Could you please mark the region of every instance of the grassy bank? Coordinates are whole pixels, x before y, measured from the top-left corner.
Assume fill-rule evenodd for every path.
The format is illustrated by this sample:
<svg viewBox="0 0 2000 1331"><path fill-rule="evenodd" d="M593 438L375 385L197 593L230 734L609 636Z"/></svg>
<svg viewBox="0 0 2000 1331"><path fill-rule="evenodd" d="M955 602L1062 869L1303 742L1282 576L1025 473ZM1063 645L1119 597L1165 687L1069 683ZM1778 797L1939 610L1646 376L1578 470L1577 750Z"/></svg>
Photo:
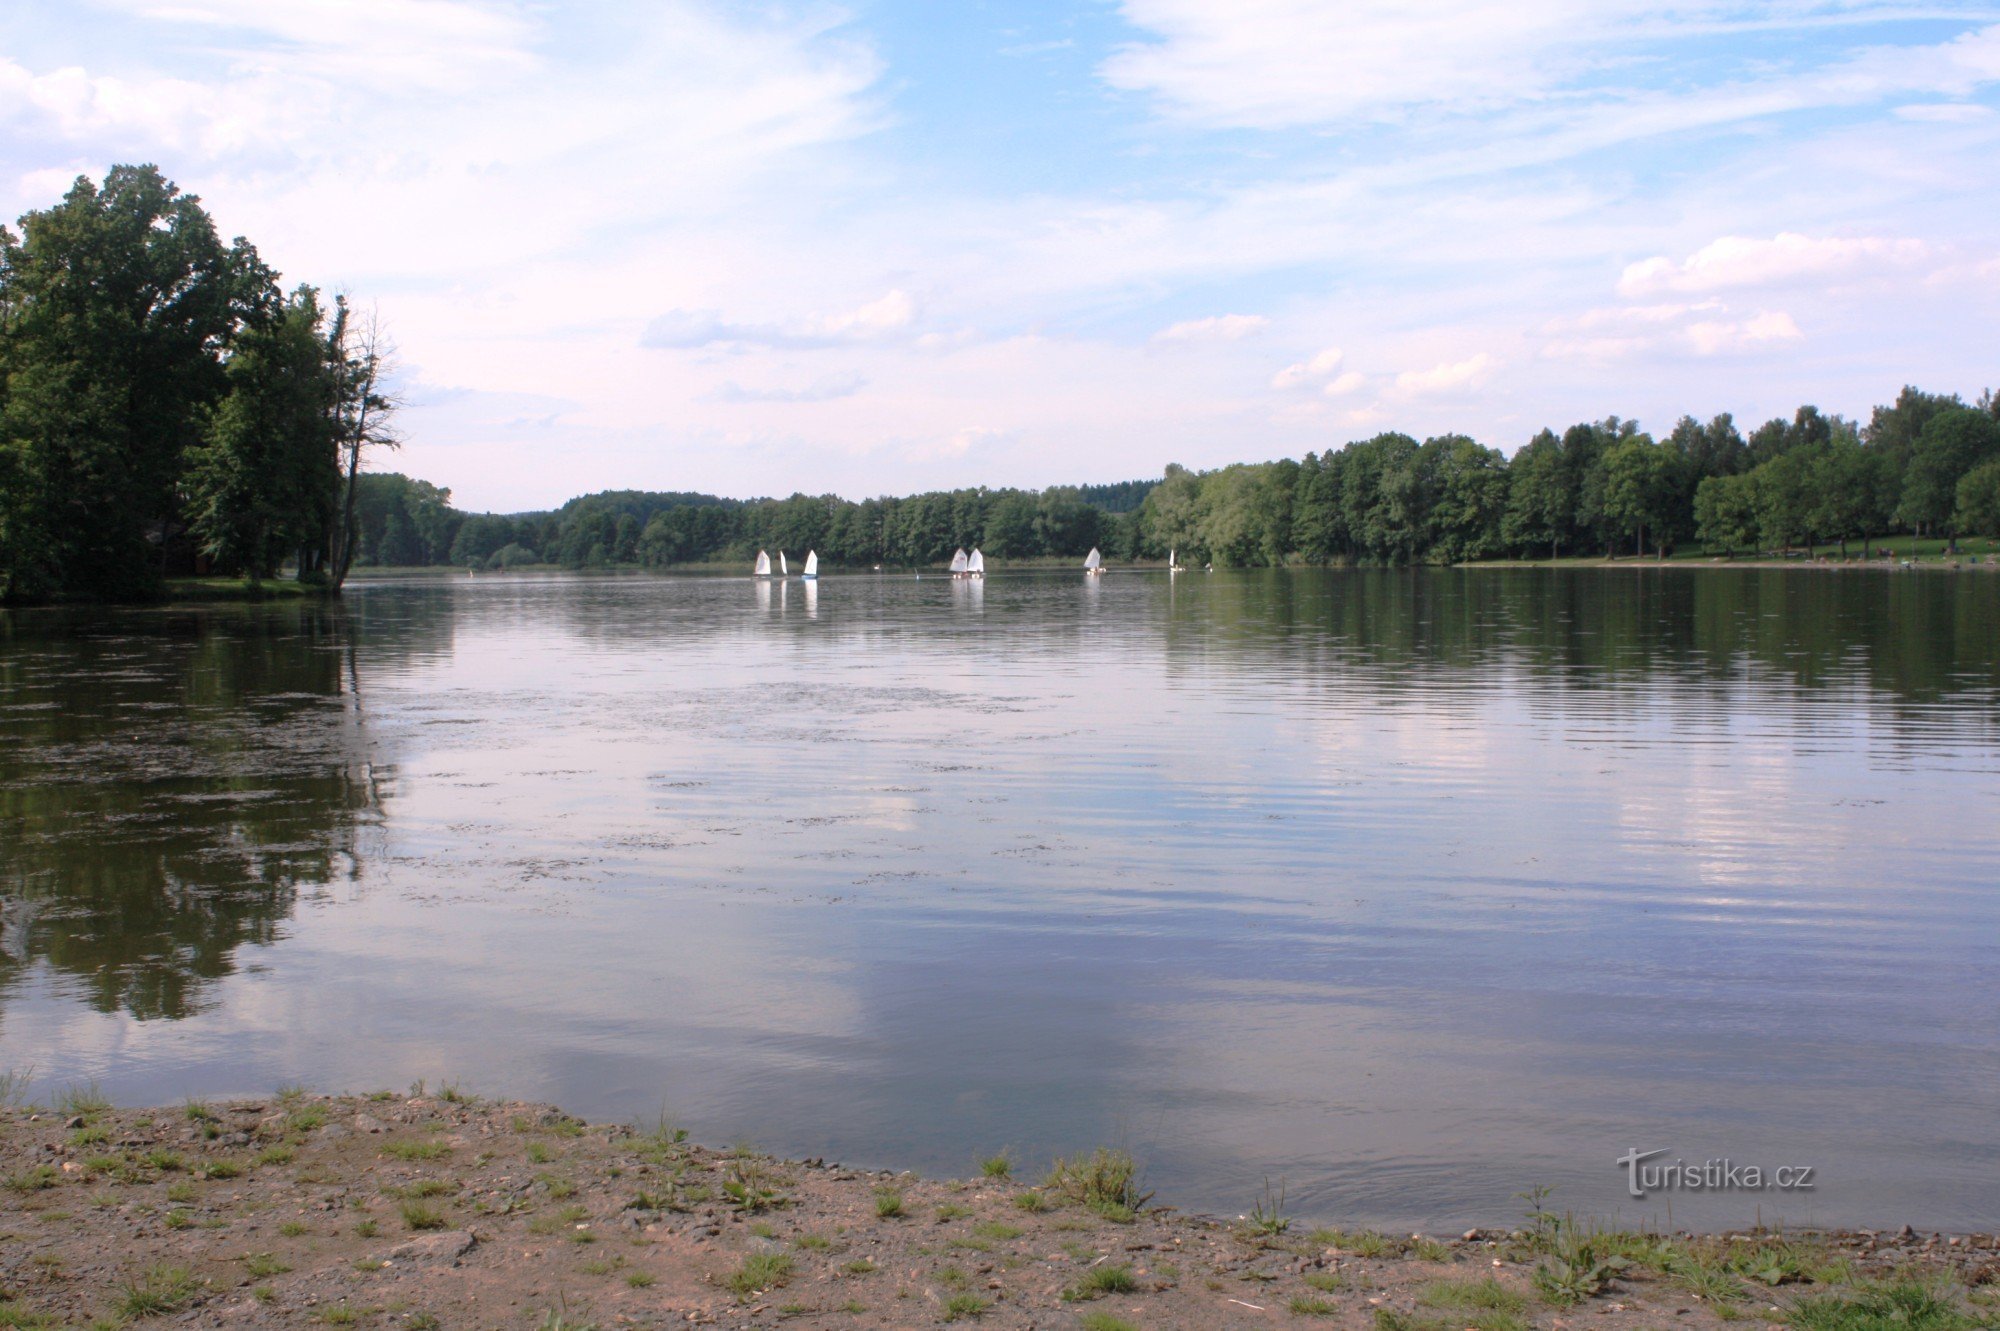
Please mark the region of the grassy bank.
<svg viewBox="0 0 2000 1331"><path fill-rule="evenodd" d="M247 581L240 578L167 578L164 597L169 603L320 599L330 594L325 587L299 583L293 580Z"/></svg>
<svg viewBox="0 0 2000 1331"><path fill-rule="evenodd" d="M969 1165L976 1177L942 1182L699 1147L668 1126L590 1125L546 1106L490 1102L424 1089L331 1099L291 1090L262 1101L118 1111L89 1091L68 1091L52 1108L0 1110L0 1327L243 1326L560 1329L702 1325L827 1327L969 1325L1078 1329L1339 1326L1385 1331L1518 1331L1569 1326L1581 1312L1606 1331L1668 1326L1706 1329L1745 1319L1815 1331L1963 1331L2000 1324L1995 1240L1894 1235L1660 1235L1598 1229L1538 1210L1515 1229L1431 1237L1307 1227L1268 1189L1235 1221L1180 1215L1151 1201L1129 1156L1106 1150L1030 1172L1002 1153Z"/></svg>

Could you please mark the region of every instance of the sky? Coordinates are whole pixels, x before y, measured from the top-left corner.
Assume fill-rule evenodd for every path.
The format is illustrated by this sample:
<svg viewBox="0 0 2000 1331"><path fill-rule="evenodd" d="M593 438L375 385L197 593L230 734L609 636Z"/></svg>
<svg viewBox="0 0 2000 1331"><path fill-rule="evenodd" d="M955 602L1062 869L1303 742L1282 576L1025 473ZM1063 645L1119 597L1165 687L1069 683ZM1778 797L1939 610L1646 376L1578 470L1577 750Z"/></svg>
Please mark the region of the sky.
<svg viewBox="0 0 2000 1331"><path fill-rule="evenodd" d="M949 487L1103 482L1319 451L1382 431L1461 432L1512 453L1538 429L1617 414L1664 433L1682 413L1758 422L1808 402L1859 419L1906 383L1973 396L2000 376L2000 4L1684 0L916 0L735 4L666 0L11 0L0 12L0 216L18 217L114 163L152 161L285 274L374 307L399 350L404 449L375 463L449 486L461 507L518 512L605 487L868 496Z"/></svg>

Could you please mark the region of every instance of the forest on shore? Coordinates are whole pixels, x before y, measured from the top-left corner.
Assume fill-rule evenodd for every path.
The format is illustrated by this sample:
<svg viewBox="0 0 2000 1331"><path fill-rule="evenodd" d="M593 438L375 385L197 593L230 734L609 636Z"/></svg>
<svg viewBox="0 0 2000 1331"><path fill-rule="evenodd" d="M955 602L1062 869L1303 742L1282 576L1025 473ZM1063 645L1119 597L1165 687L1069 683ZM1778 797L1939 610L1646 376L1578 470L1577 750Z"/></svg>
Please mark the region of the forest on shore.
<svg viewBox="0 0 2000 1331"><path fill-rule="evenodd" d="M1160 479L1036 490L971 488L855 501L828 494L742 500L687 492L611 491L580 497L549 513L462 513L443 487L362 467L368 449L394 445L392 375L376 321L304 284L287 291L245 238L224 244L203 207L149 166L116 166L99 186L82 176L59 204L21 217L19 235L0 227L0 601L148 599L176 574L235 574L255 584L290 568L299 581L337 591L352 566L602 567L748 563L758 549L818 552L832 566L930 566L975 546L997 561L1079 557L1095 546L1115 560L1180 556L1219 565L1452 563L1484 559L1668 553L1694 545L1721 555L1869 541L1892 534L2000 537L2000 403L1990 389L1974 400L1907 387L1862 424L1806 406L1742 434L1731 416L1683 417L1661 439L1616 416L1537 434L1511 456L1459 433L1419 440L1393 431L1303 457L1196 472L1170 464Z"/></svg>
<svg viewBox="0 0 2000 1331"><path fill-rule="evenodd" d="M554 511L506 515L457 511L447 490L393 473L362 476L357 520L361 563L388 566L452 565L476 568L644 566L750 562L758 550L818 551L823 561L848 567L941 565L956 548L979 548L998 561L1081 556L1095 545L1113 559L1180 558L1231 566L1344 563L1396 564L1623 554L1663 557L1689 545L1727 555L1866 543L1891 535L2000 537L2000 404L1990 390L1974 402L1908 387L1861 425L1807 406L1742 434L1726 413L1704 423L1684 416L1662 440L1617 417L1539 433L1511 458L1460 434L1418 440L1390 432L1296 460L1239 464L1201 473L1170 465L1158 480L1039 490L974 488L854 501L827 494L741 501L702 494L617 491L580 496Z"/></svg>

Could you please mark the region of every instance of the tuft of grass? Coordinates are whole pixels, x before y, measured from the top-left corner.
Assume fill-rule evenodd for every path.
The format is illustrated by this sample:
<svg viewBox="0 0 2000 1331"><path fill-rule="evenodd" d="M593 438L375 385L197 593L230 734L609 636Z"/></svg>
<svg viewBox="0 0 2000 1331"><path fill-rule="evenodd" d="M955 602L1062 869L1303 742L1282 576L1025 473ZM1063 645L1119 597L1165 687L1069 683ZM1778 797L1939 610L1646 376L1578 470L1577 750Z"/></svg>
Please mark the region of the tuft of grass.
<svg viewBox="0 0 2000 1331"><path fill-rule="evenodd" d="M1003 1151L995 1155L983 1159L980 1163L981 1172L984 1177L1000 1180L1005 1180L1011 1177L1013 1166L1011 1158L1007 1152Z"/></svg>
<svg viewBox="0 0 2000 1331"><path fill-rule="evenodd" d="M185 1101L183 1114L188 1121L196 1123L214 1123L219 1121L219 1116L207 1102L198 1098L190 1097Z"/></svg>
<svg viewBox="0 0 2000 1331"><path fill-rule="evenodd" d="M1141 1331L1135 1324L1099 1310L1086 1311L1080 1315L1078 1324L1082 1331Z"/></svg>
<svg viewBox="0 0 2000 1331"><path fill-rule="evenodd" d="M33 1080L35 1070L32 1064L21 1068L8 1068L0 1071L0 1108L20 1108L26 1106L28 1090Z"/></svg>
<svg viewBox="0 0 2000 1331"><path fill-rule="evenodd" d="M626 1275L625 1281L628 1286L634 1289L645 1289L656 1283L656 1277L650 1273L634 1271Z"/></svg>
<svg viewBox="0 0 2000 1331"><path fill-rule="evenodd" d="M288 1221L280 1224L278 1233L285 1237L298 1237L309 1233L309 1227L301 1221Z"/></svg>
<svg viewBox="0 0 2000 1331"><path fill-rule="evenodd" d="M81 1128L70 1134L69 1143L74 1147L81 1147L107 1144L110 1138L110 1131L108 1126L101 1123L94 1123Z"/></svg>
<svg viewBox="0 0 2000 1331"><path fill-rule="evenodd" d="M1292 1221L1284 1212L1286 1192L1284 1180L1280 1180L1274 1190L1271 1180L1265 1177L1262 1195L1245 1221L1250 1234L1274 1238L1290 1229Z"/></svg>
<svg viewBox="0 0 2000 1331"><path fill-rule="evenodd" d="M66 1117L82 1117L88 1122L111 1112L113 1104L102 1092L95 1081L79 1085L75 1083L65 1087L55 1096L55 1109Z"/></svg>
<svg viewBox="0 0 2000 1331"><path fill-rule="evenodd" d="M818 1234L808 1233L798 1236L795 1240L796 1246L804 1250L827 1250L831 1248L832 1242L828 1237Z"/></svg>
<svg viewBox="0 0 2000 1331"><path fill-rule="evenodd" d="M1790 1311L1786 1322L1800 1331L1972 1331L1983 1324L1966 1312L1944 1289L1909 1280L1838 1294L1831 1293L1803 1298Z"/></svg>
<svg viewBox="0 0 2000 1331"><path fill-rule="evenodd" d="M1337 1245L1363 1258L1373 1259L1394 1255L1400 1251L1400 1244L1371 1229L1350 1233L1341 1233Z"/></svg>
<svg viewBox="0 0 2000 1331"><path fill-rule="evenodd" d="M974 1227L974 1233L982 1238L1003 1242L1010 1241L1020 1237L1024 1231L1017 1227L998 1222L984 1222Z"/></svg>
<svg viewBox="0 0 2000 1331"><path fill-rule="evenodd" d="M1064 1301L1088 1301L1114 1294L1131 1293L1139 1287L1130 1265L1122 1264L1106 1264L1091 1268L1076 1284L1062 1293Z"/></svg>
<svg viewBox="0 0 2000 1331"><path fill-rule="evenodd" d="M968 1292L951 1295L943 1304L943 1320L949 1322L967 1319L976 1319L988 1311L991 1305L988 1301Z"/></svg>
<svg viewBox="0 0 2000 1331"><path fill-rule="evenodd" d="M186 1161L179 1153L163 1148L157 1148L145 1153L141 1158L142 1163L149 1168L163 1173L184 1170Z"/></svg>
<svg viewBox="0 0 2000 1331"><path fill-rule="evenodd" d="M60 1181L60 1173L53 1165L39 1165L7 1177L6 1185L10 1190L20 1193L27 1193L55 1188Z"/></svg>
<svg viewBox="0 0 2000 1331"><path fill-rule="evenodd" d="M1049 1209L1050 1203L1046 1195L1038 1191L1031 1190L1017 1194L1014 1199L1015 1207L1033 1213L1038 1213Z"/></svg>
<svg viewBox="0 0 2000 1331"><path fill-rule="evenodd" d="M366 1239L371 1239L379 1236L380 1230L378 1222L371 1218L361 1220L355 1225L354 1230L357 1236Z"/></svg>
<svg viewBox="0 0 2000 1331"><path fill-rule="evenodd" d="M434 1140L419 1140L415 1141L393 1141L384 1144L382 1153L404 1161L434 1161L448 1156L451 1148L445 1142Z"/></svg>
<svg viewBox="0 0 2000 1331"><path fill-rule="evenodd" d="M576 1195L578 1189L575 1183L563 1177L545 1172L536 1175L533 1182L542 1186L550 1198L556 1200L566 1200Z"/></svg>
<svg viewBox="0 0 2000 1331"><path fill-rule="evenodd" d="M789 1281L793 1270L793 1262L789 1256L775 1253L753 1253L746 1257L740 1267L726 1278L726 1285L741 1299L746 1300L758 1292L780 1287Z"/></svg>
<svg viewBox="0 0 2000 1331"><path fill-rule="evenodd" d="M1299 1316L1316 1317L1332 1316L1338 1313L1340 1306L1333 1301L1316 1296L1294 1296L1289 1303L1289 1308L1292 1313Z"/></svg>
<svg viewBox="0 0 2000 1331"><path fill-rule="evenodd" d="M399 1207L400 1214L407 1227L414 1231L424 1231L441 1230L447 1227L448 1221L445 1213L441 1209L416 1200L406 1200Z"/></svg>
<svg viewBox="0 0 2000 1331"><path fill-rule="evenodd" d="M243 1172L243 1167L234 1161L226 1160L215 1160L205 1162L197 1168L200 1176L209 1179L226 1180L240 1177Z"/></svg>
<svg viewBox="0 0 2000 1331"><path fill-rule="evenodd" d="M326 1125L329 1115L326 1106L319 1104L307 1104L290 1111L286 1117L286 1128L288 1132L303 1133L315 1130Z"/></svg>
<svg viewBox="0 0 2000 1331"><path fill-rule="evenodd" d="M904 1196L900 1191L890 1188L878 1188L875 1192L875 1210L878 1218L889 1219L901 1217L904 1213Z"/></svg>
<svg viewBox="0 0 2000 1331"><path fill-rule="evenodd" d="M280 1144L267 1147L254 1158L254 1164L260 1167L278 1166L290 1163L296 1158L296 1149L289 1145Z"/></svg>
<svg viewBox="0 0 2000 1331"><path fill-rule="evenodd" d="M292 1270L291 1266L269 1253L255 1253L247 1255L242 1259L247 1273L253 1279L264 1279L283 1274Z"/></svg>
<svg viewBox="0 0 2000 1331"><path fill-rule="evenodd" d="M443 1180L433 1179L425 1179L405 1186L396 1191L396 1195L406 1198L425 1198L450 1195L458 1191L453 1185Z"/></svg>
<svg viewBox="0 0 2000 1331"><path fill-rule="evenodd" d="M1426 1285L1419 1295L1420 1301L1427 1306L1442 1309L1494 1311L1519 1315L1526 1311L1528 1299L1489 1276L1479 1280L1469 1281L1436 1281Z"/></svg>
<svg viewBox="0 0 2000 1331"><path fill-rule="evenodd" d="M190 1203L196 1200L197 1190L194 1184L190 1181L181 1181L169 1186L166 1193L167 1198L170 1202L181 1203Z"/></svg>
<svg viewBox="0 0 2000 1331"><path fill-rule="evenodd" d="M846 1263L842 1270L849 1275L863 1275L873 1273L878 1269L875 1263L865 1258L859 1258Z"/></svg>
<svg viewBox="0 0 2000 1331"><path fill-rule="evenodd" d="M1309 1272L1302 1276L1302 1280L1308 1287L1320 1292L1332 1292L1346 1288L1348 1283L1346 1277L1338 1272Z"/></svg>
<svg viewBox="0 0 2000 1331"><path fill-rule="evenodd" d="M545 1164L551 1161L554 1157L547 1145L538 1141L530 1141L526 1148L526 1157L529 1162L535 1164Z"/></svg>
<svg viewBox="0 0 2000 1331"><path fill-rule="evenodd" d="M169 1265L155 1265L147 1270L140 1279L123 1284L118 1308L125 1317L134 1319L174 1312L187 1305L200 1290L200 1283L188 1267Z"/></svg>
<svg viewBox="0 0 2000 1331"><path fill-rule="evenodd" d="M968 1217L974 1213L970 1208L954 1203L942 1203L936 1209L936 1218L939 1223L947 1223L951 1221Z"/></svg>
<svg viewBox="0 0 2000 1331"><path fill-rule="evenodd" d="M1044 1187L1115 1222L1130 1223L1153 1194L1140 1188L1140 1168L1130 1153L1119 1149L1099 1148L1088 1157L1056 1160Z"/></svg>
<svg viewBox="0 0 2000 1331"><path fill-rule="evenodd" d="M346 1303L342 1302L321 1309L315 1313L315 1320L325 1325L340 1326L355 1325L359 1320L359 1313Z"/></svg>

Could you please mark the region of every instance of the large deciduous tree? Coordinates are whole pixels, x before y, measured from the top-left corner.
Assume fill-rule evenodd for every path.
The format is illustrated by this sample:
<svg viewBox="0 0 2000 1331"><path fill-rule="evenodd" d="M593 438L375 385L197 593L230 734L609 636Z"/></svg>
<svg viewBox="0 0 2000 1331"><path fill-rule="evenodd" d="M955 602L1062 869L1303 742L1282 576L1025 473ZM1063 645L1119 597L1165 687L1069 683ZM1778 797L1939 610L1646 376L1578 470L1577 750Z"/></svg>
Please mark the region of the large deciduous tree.
<svg viewBox="0 0 2000 1331"><path fill-rule="evenodd" d="M4 428L10 499L0 517L0 555L9 561L2 580L9 595L131 596L148 592L159 582L163 552L181 528L179 484L187 454L202 440L212 410L227 391L224 354L244 321L276 302L275 279L244 239L225 246L196 197L183 194L153 166L117 166L100 187L81 177L58 205L23 216L21 235L0 231L0 368L7 382Z"/></svg>
<svg viewBox="0 0 2000 1331"><path fill-rule="evenodd" d="M287 554L297 555L302 579L317 573L326 553L335 514L339 479L335 447L339 374L328 358L323 316L316 291L302 286L281 309L253 319L234 342L225 371L230 391L213 412L204 440L191 451L187 476L188 520L195 534L220 567L260 579L272 577Z"/></svg>

